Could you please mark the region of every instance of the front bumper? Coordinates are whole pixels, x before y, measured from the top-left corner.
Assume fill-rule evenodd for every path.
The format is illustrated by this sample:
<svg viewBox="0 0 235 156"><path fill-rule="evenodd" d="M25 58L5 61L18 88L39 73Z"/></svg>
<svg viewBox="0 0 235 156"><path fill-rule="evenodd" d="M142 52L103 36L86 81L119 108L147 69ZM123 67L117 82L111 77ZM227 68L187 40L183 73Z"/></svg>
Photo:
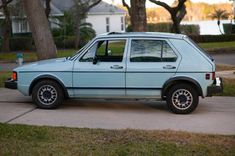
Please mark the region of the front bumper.
<svg viewBox="0 0 235 156"><path fill-rule="evenodd" d="M17 89L17 82L11 79L7 79L9 80L5 81L5 88L13 89Z"/></svg>
<svg viewBox="0 0 235 156"><path fill-rule="evenodd" d="M224 92L223 91L223 85L222 78L218 77L214 80L214 81L212 85L208 87L207 88L207 96L211 96L216 94Z"/></svg>

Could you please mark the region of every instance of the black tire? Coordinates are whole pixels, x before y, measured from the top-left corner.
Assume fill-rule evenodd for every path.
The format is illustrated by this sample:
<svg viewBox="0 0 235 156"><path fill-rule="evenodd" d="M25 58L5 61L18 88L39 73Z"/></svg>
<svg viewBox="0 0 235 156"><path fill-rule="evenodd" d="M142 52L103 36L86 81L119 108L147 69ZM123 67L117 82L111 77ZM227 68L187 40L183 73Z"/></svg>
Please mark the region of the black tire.
<svg viewBox="0 0 235 156"><path fill-rule="evenodd" d="M199 101L199 97L196 89L190 85L186 84L177 84L173 86L168 90L168 92L166 98L167 105L169 109L173 112L177 114L188 114L192 112L196 109L197 106Z"/></svg>
<svg viewBox="0 0 235 156"><path fill-rule="evenodd" d="M45 109L54 109L61 105L64 99L64 94L62 89L60 85L54 81L50 80L41 80L43 81L39 81L34 87L32 91L32 99L34 103L35 103L38 108Z"/></svg>

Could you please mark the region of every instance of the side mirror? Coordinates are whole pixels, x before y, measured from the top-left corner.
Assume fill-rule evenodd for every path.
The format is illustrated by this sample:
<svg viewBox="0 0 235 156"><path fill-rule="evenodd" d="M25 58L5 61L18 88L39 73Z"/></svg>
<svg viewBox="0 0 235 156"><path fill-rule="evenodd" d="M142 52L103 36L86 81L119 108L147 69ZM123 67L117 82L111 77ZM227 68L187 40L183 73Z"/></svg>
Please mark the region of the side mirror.
<svg viewBox="0 0 235 156"><path fill-rule="evenodd" d="M97 56L96 55L93 59L93 63L94 65L97 64L98 60Z"/></svg>

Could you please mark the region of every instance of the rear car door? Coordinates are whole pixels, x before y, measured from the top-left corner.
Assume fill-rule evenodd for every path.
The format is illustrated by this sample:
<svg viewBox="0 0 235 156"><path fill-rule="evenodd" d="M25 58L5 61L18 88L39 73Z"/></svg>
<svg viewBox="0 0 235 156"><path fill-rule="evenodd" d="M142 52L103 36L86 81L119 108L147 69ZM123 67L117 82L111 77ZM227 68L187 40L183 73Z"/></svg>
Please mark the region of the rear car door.
<svg viewBox="0 0 235 156"><path fill-rule="evenodd" d="M133 38L130 43L127 63L126 78L126 95L129 96L152 96L156 97L161 95L161 90L164 83L176 73L181 57L167 39L160 39L152 38L154 39L137 38Z"/></svg>

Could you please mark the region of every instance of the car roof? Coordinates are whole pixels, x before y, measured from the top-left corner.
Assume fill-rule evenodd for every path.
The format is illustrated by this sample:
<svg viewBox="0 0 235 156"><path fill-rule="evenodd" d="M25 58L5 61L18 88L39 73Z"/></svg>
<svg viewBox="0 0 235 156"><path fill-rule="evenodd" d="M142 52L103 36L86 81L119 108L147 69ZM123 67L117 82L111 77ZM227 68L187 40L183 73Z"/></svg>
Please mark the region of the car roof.
<svg viewBox="0 0 235 156"><path fill-rule="evenodd" d="M105 38L122 37L128 38L131 37L138 37L142 38L143 36L143 38L147 37L154 38L169 38L178 39L182 39L187 36L186 35L180 34L171 33L155 32L109 32L111 33L106 33L98 35L97 38Z"/></svg>

